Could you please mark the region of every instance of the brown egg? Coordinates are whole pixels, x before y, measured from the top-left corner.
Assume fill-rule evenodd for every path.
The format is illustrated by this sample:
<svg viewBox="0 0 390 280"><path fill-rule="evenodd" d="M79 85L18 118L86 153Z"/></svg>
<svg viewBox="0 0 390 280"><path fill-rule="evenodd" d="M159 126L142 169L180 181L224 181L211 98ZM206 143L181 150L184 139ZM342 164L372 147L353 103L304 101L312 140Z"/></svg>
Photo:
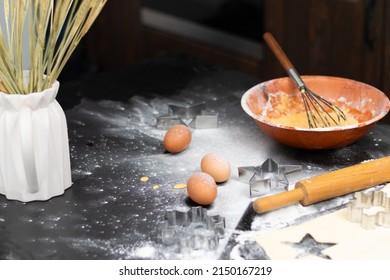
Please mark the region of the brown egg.
<svg viewBox="0 0 390 280"><path fill-rule="evenodd" d="M164 147L168 152L173 153L179 153L185 150L189 145L191 141L192 136L190 128L184 125L178 124L180 125L175 125L170 128L166 133L163 142Z"/></svg>
<svg viewBox="0 0 390 280"><path fill-rule="evenodd" d="M195 202L201 205L208 205L214 202L217 195L217 186L214 180L211 176L207 174L202 172L198 172L193 175L188 179L187 184L187 192L190 198Z"/></svg>
<svg viewBox="0 0 390 280"><path fill-rule="evenodd" d="M231 171L230 165L228 161L221 155L214 153L209 153L202 158L201 163L201 171L206 173L210 175L214 178L215 182L219 183L224 182L230 177Z"/></svg>

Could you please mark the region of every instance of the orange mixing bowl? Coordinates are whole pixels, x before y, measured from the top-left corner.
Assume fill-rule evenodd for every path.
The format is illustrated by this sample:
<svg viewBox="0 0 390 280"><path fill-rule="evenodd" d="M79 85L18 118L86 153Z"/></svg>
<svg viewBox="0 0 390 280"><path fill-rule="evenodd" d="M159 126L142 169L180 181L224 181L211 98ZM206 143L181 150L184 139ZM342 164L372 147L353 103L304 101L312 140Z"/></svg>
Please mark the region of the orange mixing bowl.
<svg viewBox="0 0 390 280"><path fill-rule="evenodd" d="M264 82L253 87L243 94L241 101L241 105L244 111L255 120L258 127L266 134L277 141L286 145L298 148L315 150L340 148L353 143L365 135L373 125L387 114L390 108L390 102L388 97L381 91L369 85L353 80L335 77L323 76L302 76L303 81L305 82L307 87L329 101L340 107L341 102L343 107L348 109L349 113L359 122L355 125L330 127L326 128L316 128L312 129L308 128L293 127L279 124L261 115L265 112L267 103L271 94L281 93L296 97L300 96L300 93L290 77L276 79ZM285 107L286 112L292 108L294 104Z"/></svg>

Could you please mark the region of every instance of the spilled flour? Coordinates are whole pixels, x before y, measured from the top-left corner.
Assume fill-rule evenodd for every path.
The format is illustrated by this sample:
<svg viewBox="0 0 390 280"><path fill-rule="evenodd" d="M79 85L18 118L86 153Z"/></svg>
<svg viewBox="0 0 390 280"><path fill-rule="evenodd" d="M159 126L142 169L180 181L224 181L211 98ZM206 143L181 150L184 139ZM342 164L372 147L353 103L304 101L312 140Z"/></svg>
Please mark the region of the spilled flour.
<svg viewBox="0 0 390 280"><path fill-rule="evenodd" d="M223 84L216 84L212 75L207 77L207 86L201 86L197 83L191 84L176 96L171 98L133 96L127 102L82 100L81 104L66 112L67 116L71 157L73 186L62 196L54 198L47 202L22 205L5 199L0 199L0 231L2 238L0 249L1 259L208 259L218 259L223 255L233 259L246 258L262 258L262 252L254 243L253 234L270 231L297 223L328 211L348 201L348 196L326 203L321 203L305 208L299 205L263 215L256 216L247 231L235 230L251 201L248 184L238 181L237 167L260 165L270 157L279 164L302 164L302 173L288 175L290 186L301 179L366 160L383 156L390 145L387 130L379 127L360 142L344 149L319 153L307 153L284 147L263 135L239 105L244 88L234 85L234 80L225 79ZM226 234L216 251L196 250L180 254L162 247L157 238L158 234L156 226L168 209L185 210L194 205L188 200L185 184L192 174L199 171L201 158L209 152L221 154L230 162L232 173L228 181L218 185L218 195L214 203L207 209L210 214L218 214L226 218ZM168 104L178 101L189 103L206 102L208 110L218 114L220 122L217 129L194 129L192 142L186 151L176 155L165 153L162 143L165 131L155 128L157 116L167 114ZM230 95L221 100L220 95L225 96L228 85ZM274 192L285 191L276 188Z"/></svg>

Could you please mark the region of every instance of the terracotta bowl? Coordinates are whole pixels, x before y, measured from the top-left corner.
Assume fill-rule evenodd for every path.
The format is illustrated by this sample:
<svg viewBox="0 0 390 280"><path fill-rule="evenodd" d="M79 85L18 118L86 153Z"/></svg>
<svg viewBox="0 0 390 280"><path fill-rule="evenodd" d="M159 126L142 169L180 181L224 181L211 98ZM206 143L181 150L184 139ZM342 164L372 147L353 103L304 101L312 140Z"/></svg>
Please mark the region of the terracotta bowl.
<svg viewBox="0 0 390 280"><path fill-rule="evenodd" d="M349 79L335 77L321 76L304 76L302 77L308 88L340 107L341 105L348 109L350 114L359 122L353 125L311 129L309 128L292 127L276 123L272 119L267 119L262 116L266 107L269 95L280 92L298 100L301 102L300 93L292 80L288 77L276 79L264 82L253 87L243 94L241 101L241 105L244 111L255 120L258 127L266 134L277 141L286 145L298 148L315 150L340 148L353 143L365 135L373 125L387 114L390 108L390 102L388 97L381 91L369 85ZM294 104L289 105L283 110L291 110ZM337 104L341 102L344 104Z"/></svg>

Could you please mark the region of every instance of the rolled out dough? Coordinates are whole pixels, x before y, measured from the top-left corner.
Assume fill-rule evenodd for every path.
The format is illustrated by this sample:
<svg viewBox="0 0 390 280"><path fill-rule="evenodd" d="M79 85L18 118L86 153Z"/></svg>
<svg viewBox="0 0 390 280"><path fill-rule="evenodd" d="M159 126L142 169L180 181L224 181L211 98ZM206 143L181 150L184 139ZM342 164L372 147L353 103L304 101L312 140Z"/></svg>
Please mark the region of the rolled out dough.
<svg viewBox="0 0 390 280"><path fill-rule="evenodd" d="M347 220L347 209L345 208L335 212L319 217L296 226L292 226L271 232L258 235L255 239L265 252L270 259L281 260L296 259L299 252L287 243L299 243L306 234L310 234L317 242L326 243L336 243L336 245L323 250L322 254L328 256L332 259L345 260L364 259L369 260L386 259L390 259L390 229L378 226L373 230L367 230L361 227L360 223L353 223ZM299 259L314 259L319 257L309 254Z"/></svg>

